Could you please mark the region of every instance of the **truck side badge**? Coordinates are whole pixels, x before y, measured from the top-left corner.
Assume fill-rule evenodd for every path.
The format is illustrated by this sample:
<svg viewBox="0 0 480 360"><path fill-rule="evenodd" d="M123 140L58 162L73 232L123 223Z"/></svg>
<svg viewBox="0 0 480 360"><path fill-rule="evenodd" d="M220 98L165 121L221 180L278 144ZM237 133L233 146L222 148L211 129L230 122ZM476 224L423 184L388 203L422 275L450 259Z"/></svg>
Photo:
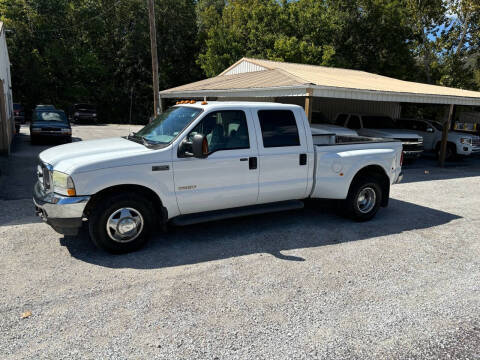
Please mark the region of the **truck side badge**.
<svg viewBox="0 0 480 360"><path fill-rule="evenodd" d="M192 190L196 189L197 186L195 185L190 185L186 186L182 186L178 187L178 190Z"/></svg>
<svg viewBox="0 0 480 360"><path fill-rule="evenodd" d="M159 166L152 166L152 171L164 171L169 170L169 165L163 165Z"/></svg>

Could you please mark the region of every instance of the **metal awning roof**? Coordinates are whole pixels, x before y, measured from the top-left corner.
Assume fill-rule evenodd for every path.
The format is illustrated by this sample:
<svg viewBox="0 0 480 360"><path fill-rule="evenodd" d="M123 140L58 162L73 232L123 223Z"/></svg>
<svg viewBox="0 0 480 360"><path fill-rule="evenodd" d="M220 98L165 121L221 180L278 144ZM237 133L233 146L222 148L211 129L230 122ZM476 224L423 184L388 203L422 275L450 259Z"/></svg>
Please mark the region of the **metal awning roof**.
<svg viewBox="0 0 480 360"><path fill-rule="evenodd" d="M216 77L210 78L159 92L162 98L183 98L208 96L215 97L272 97L295 96L310 96L376 101L447 104L480 106L480 92L459 89L400 80L362 71L319 66L277 62L273 61L243 58Z"/></svg>

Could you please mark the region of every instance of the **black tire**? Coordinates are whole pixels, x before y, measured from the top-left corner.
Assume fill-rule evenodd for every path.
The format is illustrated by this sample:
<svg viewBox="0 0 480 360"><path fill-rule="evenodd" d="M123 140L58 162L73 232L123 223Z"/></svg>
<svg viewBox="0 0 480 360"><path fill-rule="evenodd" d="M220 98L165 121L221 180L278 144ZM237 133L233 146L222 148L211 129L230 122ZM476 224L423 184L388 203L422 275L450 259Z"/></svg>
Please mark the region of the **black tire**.
<svg viewBox="0 0 480 360"><path fill-rule="evenodd" d="M115 254L119 254L131 252L139 249L145 245L149 238L150 233L153 226L154 208L151 202L147 199L140 195L128 194L118 194L102 199L96 203L95 207L90 214L88 219L89 225L89 231L90 237L96 246L108 252ZM122 208L128 208L140 213L143 220L143 226L138 234L135 238L127 242L119 242L112 238L107 231L107 223L108 219Z"/></svg>
<svg viewBox="0 0 480 360"><path fill-rule="evenodd" d="M344 203L344 213L350 218L357 221L367 221L373 218L376 214L381 206L383 194L379 180L374 177L366 176L362 176L355 179L351 184L347 198ZM375 197L370 196L371 200L369 206L363 208L362 210L358 200L360 195L363 190L366 190L367 194L371 194L372 190L375 193Z"/></svg>
<svg viewBox="0 0 480 360"><path fill-rule="evenodd" d="M447 143L446 153L445 160L447 161L451 161L455 160L457 156L455 144L449 143ZM438 144L436 149L437 151L437 159L440 159L441 145L442 144Z"/></svg>
<svg viewBox="0 0 480 360"><path fill-rule="evenodd" d="M63 143L70 143L72 142L72 138L71 136L67 136L69 137L65 137L63 140Z"/></svg>

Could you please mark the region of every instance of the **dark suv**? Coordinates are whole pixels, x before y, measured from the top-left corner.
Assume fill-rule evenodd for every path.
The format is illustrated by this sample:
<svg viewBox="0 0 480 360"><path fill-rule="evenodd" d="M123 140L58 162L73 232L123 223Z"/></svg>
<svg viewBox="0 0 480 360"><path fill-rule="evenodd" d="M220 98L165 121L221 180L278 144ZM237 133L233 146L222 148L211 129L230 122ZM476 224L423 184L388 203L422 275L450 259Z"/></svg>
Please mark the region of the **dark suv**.
<svg viewBox="0 0 480 360"><path fill-rule="evenodd" d="M70 124L64 111L56 109L41 109L35 111L32 116L32 120L30 124L30 135L31 143L35 144L42 139L55 139L65 143L72 142L72 130Z"/></svg>
<svg viewBox="0 0 480 360"><path fill-rule="evenodd" d="M96 106L89 104L82 103L80 104L76 104L72 107L71 114L73 122L78 123L97 123L97 115Z"/></svg>
<svg viewBox="0 0 480 360"><path fill-rule="evenodd" d="M25 115L24 108L21 104L17 103L14 103L13 106L14 114L15 128L17 135L20 131L21 124L25 124Z"/></svg>

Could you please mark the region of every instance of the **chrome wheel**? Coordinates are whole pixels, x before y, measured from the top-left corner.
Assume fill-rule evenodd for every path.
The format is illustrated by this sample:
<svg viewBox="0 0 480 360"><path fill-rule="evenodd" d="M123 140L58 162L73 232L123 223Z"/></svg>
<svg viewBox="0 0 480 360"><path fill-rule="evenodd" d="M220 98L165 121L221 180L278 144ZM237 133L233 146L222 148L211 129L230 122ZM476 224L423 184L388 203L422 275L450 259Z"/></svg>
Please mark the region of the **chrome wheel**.
<svg viewBox="0 0 480 360"><path fill-rule="evenodd" d="M357 197L357 207L360 212L365 214L369 212L375 207L376 199L376 194L374 189L370 187L367 187L362 189L359 193Z"/></svg>
<svg viewBox="0 0 480 360"><path fill-rule="evenodd" d="M140 212L132 208L121 208L112 213L108 219L106 225L106 229L108 234L111 239L117 242L124 243L132 241L138 237L142 231L144 226L144 220Z"/></svg>

